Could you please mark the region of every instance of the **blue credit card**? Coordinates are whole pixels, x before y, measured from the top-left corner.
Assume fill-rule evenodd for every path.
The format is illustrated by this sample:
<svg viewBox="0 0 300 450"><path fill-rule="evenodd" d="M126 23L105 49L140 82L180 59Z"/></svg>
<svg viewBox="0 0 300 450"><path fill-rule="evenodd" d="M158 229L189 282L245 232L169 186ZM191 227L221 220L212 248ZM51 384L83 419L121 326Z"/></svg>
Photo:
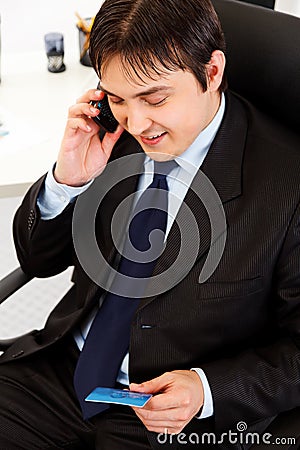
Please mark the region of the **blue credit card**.
<svg viewBox="0 0 300 450"><path fill-rule="evenodd" d="M149 401L153 394L146 394L134 392L127 390L109 388L101 387L96 387L85 399L85 401L97 402L106 403L126 405L130 406L139 407L143 407Z"/></svg>

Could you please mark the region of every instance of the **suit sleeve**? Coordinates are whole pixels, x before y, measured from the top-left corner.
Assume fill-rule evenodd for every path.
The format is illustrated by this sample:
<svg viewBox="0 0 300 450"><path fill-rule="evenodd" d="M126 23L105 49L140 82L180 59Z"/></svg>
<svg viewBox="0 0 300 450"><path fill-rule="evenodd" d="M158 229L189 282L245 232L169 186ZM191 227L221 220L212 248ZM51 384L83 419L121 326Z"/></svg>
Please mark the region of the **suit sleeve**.
<svg viewBox="0 0 300 450"><path fill-rule="evenodd" d="M237 422L244 421L249 426L256 422L300 406L300 262L300 205L297 209L292 219L278 260L275 268L273 280L274 288L274 294L270 301L274 303L277 325L277 337L268 345L257 348L248 349L231 358L226 358L208 363L201 366L205 372L211 388L213 398L215 423L218 431L229 429L236 431Z"/></svg>
<svg viewBox="0 0 300 450"><path fill-rule="evenodd" d="M46 175L33 185L26 194L20 206L15 215L13 225L13 230L15 246L18 259L23 270L27 273L35 277L47 277L55 275L65 270L68 266L73 265L72 224L73 204L68 205L63 212L56 217L50 220L42 220L37 203L37 198L41 189L43 189Z"/></svg>

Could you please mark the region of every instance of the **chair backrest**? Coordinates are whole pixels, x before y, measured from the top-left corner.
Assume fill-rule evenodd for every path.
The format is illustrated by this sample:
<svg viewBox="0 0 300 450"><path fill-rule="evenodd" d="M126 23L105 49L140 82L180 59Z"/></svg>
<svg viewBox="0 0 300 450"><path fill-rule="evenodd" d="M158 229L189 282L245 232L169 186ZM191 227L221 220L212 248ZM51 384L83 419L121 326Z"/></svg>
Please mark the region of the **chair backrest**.
<svg viewBox="0 0 300 450"><path fill-rule="evenodd" d="M268 8L272 8L273 9L275 4L275 0L238 0L241 1L254 4L257 5L263 6Z"/></svg>
<svg viewBox="0 0 300 450"><path fill-rule="evenodd" d="M233 0L211 0L221 21L227 44L227 77L230 88L250 101L259 109L283 123L298 133L300 129L300 18L258 6Z"/></svg>

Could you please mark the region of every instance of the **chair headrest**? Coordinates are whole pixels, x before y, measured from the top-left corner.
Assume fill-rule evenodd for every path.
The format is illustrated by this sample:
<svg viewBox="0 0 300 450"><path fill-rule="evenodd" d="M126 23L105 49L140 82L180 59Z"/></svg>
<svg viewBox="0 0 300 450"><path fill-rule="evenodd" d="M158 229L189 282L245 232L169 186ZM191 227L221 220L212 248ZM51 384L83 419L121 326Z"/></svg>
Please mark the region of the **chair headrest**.
<svg viewBox="0 0 300 450"><path fill-rule="evenodd" d="M211 0L221 21L227 45L227 65L226 72L230 89L246 98L259 109L283 123L298 133L300 129L300 19L296 17L258 6L233 0Z"/></svg>

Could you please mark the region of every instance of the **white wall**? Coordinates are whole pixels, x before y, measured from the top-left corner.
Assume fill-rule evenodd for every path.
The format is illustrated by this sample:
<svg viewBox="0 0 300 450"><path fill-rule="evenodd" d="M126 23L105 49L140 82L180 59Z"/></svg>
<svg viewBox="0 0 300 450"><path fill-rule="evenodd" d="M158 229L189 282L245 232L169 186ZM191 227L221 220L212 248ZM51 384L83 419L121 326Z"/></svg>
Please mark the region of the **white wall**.
<svg viewBox="0 0 300 450"><path fill-rule="evenodd" d="M275 3L275 8L278 12L279 11L292 14L296 16L300 17L300 0L276 0Z"/></svg>
<svg viewBox="0 0 300 450"><path fill-rule="evenodd" d="M75 15L75 10L83 17L93 16L97 13L103 1L101 0L53 0L49 1L35 0L0 0L0 7L2 35L2 49L3 53L10 52L18 52L39 51L44 49L44 45L43 36L48 32L56 31L64 34L65 42L65 51L66 55L77 46L78 34L76 27L77 19Z"/></svg>
<svg viewBox="0 0 300 450"><path fill-rule="evenodd" d="M35 0L0 0L0 6L2 37L2 53L8 52L39 51L44 49L44 44L43 37L45 33L53 31L63 32L65 41L65 53L68 58L68 52L77 51L77 44L78 36L76 28L76 23L75 10L83 17L87 17L95 15L104 0L53 0L49 1ZM275 10L286 12L300 16L300 0L276 0L275 5Z"/></svg>

